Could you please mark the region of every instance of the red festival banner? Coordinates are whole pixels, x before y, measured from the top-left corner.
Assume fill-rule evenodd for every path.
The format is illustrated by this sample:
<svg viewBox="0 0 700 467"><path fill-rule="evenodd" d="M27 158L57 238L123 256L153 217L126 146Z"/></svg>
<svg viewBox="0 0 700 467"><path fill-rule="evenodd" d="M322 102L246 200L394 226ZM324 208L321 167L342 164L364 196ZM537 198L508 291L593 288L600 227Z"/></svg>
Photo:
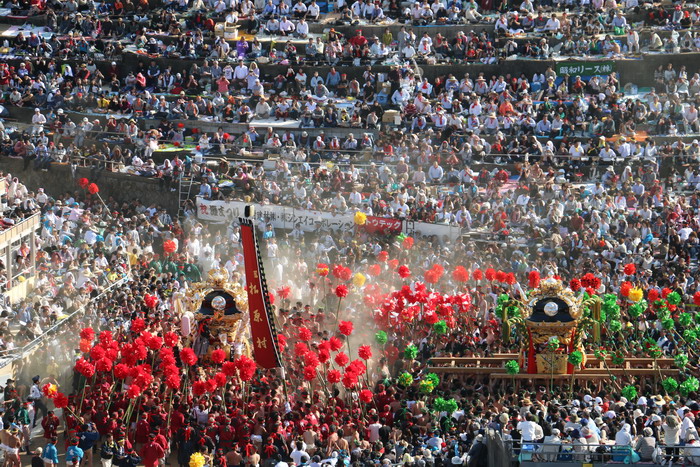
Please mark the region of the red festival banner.
<svg viewBox="0 0 700 467"><path fill-rule="evenodd" d="M281 367L277 343L277 335L274 325L274 320L270 313L269 297L262 264L253 224L250 219L241 219L241 237L244 259L246 278L246 283L252 340L254 352L254 358L258 365L267 369Z"/></svg>
<svg viewBox="0 0 700 467"><path fill-rule="evenodd" d="M366 232L373 233L377 232L383 234L400 234L402 231L402 220L396 219L372 216L368 216L365 225Z"/></svg>

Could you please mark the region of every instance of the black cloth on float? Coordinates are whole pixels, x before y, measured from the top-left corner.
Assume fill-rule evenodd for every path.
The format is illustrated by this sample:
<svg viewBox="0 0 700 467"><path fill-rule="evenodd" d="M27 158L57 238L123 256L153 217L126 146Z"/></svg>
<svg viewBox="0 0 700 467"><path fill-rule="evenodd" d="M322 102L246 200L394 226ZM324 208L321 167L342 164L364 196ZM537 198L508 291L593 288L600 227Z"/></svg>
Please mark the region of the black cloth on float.
<svg viewBox="0 0 700 467"><path fill-rule="evenodd" d="M532 322L547 322L551 323L556 322L570 322L575 319L570 314L569 306L563 299L556 297L547 297L539 300L534 304L532 315L527 319ZM550 303L554 303L557 307L557 312L552 316L548 316L545 312L545 306Z"/></svg>

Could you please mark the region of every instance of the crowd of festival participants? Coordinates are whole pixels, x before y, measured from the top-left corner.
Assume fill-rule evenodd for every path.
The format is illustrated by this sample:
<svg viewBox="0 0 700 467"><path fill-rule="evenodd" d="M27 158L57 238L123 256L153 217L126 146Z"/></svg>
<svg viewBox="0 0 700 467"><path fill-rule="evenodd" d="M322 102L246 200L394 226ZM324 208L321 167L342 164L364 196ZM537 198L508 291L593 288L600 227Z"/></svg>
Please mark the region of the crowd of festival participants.
<svg viewBox="0 0 700 467"><path fill-rule="evenodd" d="M695 263L697 243L696 195L685 198L668 185L648 180L647 189L658 187L667 203L635 210L614 204L592 207L597 198L558 183L551 199L526 191L552 208L543 213L526 203L527 220L520 224L509 217L517 208L494 192L488 222L505 224L498 241L463 240L445 244L439 238L370 235L363 229L364 215L357 211L355 228L345 232L287 232L259 226L284 369L261 370L239 344L229 354L218 339L194 346L199 328L191 310L179 316L171 300L213 269L224 267L234 282L244 281L238 225L203 225L191 214L180 225L156 206L102 199L89 180L77 179L74 188L62 195L30 194L21 187L12 195L22 203L31 198L43 215L38 270L40 294L13 310L12 318L44 328L75 309L86 310L64 324L5 386L2 443L6 461L16 466L25 451L47 463L125 465L174 463L189 465L414 464L486 465L489 446L485 442L489 429L518 442L545 442L538 454L543 460L594 459L621 446L630 446L645 460L683 459L688 464L696 459L697 367L692 323L699 298ZM604 331L602 348L617 359L652 351L675 358L682 372L658 385L622 378L599 384L559 382L552 387L496 381L478 375L461 380L428 372L430 357L484 355L519 349L518 336L505 345L499 315L503 293L516 298L548 276L557 276L578 293L612 294L614 306ZM641 293L649 307L637 313Z"/></svg>

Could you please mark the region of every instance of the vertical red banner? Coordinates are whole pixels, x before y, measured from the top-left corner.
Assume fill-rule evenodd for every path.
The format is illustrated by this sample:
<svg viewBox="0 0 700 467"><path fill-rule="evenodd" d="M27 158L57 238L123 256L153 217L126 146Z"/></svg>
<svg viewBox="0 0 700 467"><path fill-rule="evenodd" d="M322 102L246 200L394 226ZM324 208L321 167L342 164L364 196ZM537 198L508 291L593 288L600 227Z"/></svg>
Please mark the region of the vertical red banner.
<svg viewBox="0 0 700 467"><path fill-rule="evenodd" d="M269 369L281 366L279 357L276 334L274 327L274 320L270 313L269 297L262 264L253 224L249 219L241 219L241 239L242 243L246 276L246 283L252 340L255 360L259 366Z"/></svg>

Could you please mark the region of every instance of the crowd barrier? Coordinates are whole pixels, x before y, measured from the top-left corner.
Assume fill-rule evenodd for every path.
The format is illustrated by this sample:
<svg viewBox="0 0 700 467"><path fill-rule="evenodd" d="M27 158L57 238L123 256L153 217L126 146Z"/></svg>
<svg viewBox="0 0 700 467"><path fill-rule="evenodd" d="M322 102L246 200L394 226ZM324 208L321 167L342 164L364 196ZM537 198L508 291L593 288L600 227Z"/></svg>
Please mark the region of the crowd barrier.
<svg viewBox="0 0 700 467"><path fill-rule="evenodd" d="M680 463L679 459L680 451L684 451L691 459L700 455L700 446L677 446L669 447L657 444L651 459L641 460L633 446L621 446L614 444L574 444L563 438L560 443L545 442L541 443L518 440L507 440L503 441L505 451L510 453L512 461L524 465L534 466L538 464L588 465L627 464L642 464L649 466L667 464L671 458ZM683 465L695 464L686 459Z"/></svg>

